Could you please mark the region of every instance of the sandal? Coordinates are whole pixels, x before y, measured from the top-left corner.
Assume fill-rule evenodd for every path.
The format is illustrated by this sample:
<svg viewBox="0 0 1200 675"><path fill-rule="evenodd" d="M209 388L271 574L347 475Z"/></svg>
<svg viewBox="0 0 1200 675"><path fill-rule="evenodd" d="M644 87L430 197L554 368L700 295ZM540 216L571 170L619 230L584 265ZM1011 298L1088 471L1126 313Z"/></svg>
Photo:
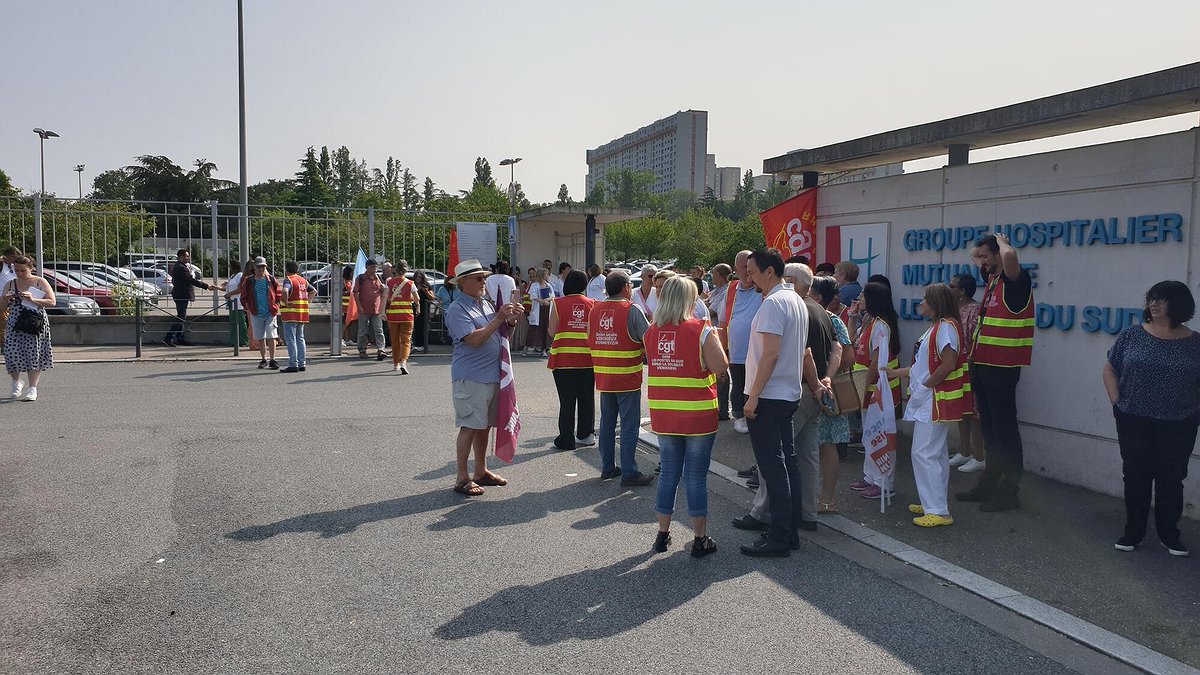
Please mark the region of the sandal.
<svg viewBox="0 0 1200 675"><path fill-rule="evenodd" d="M816 512L820 515L833 515L839 513L832 503L819 503L819 510Z"/></svg>
<svg viewBox="0 0 1200 675"><path fill-rule="evenodd" d="M468 479L458 483L454 488L455 492L468 496L479 496L484 494L484 490L474 481Z"/></svg>
<svg viewBox="0 0 1200 675"><path fill-rule="evenodd" d="M473 481L479 485L486 486L504 486L508 484L507 480L495 473L488 471L482 476L474 478Z"/></svg>

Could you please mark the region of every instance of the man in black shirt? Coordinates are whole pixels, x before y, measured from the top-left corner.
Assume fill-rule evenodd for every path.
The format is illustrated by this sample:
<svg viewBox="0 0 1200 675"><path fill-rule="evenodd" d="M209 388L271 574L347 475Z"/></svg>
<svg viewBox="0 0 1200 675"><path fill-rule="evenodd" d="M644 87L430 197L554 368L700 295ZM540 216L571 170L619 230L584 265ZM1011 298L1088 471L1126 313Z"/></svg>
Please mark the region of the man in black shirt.
<svg viewBox="0 0 1200 675"><path fill-rule="evenodd" d="M194 300L194 288L198 287L207 290L212 290L220 287L208 284L195 278L189 266L190 260L190 254L187 249L180 249L177 253L177 258L171 269L170 274L173 286L172 294L177 310L177 321L173 323L162 344L173 347L189 344L184 340L188 304Z"/></svg>

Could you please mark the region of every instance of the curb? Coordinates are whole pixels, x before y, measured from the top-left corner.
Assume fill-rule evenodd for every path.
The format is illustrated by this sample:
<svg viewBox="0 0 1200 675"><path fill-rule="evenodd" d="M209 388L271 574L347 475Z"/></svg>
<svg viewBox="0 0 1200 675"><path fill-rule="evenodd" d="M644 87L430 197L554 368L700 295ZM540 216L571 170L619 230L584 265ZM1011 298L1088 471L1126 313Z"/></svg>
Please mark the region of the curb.
<svg viewBox="0 0 1200 675"><path fill-rule="evenodd" d="M1200 671L1172 658L980 575L839 515L821 515L818 520L822 525L979 596L1036 623L1043 625L1092 649L1145 672L1169 674L1193 674ZM738 477L735 469L714 461L710 465L710 473L747 489L746 480ZM658 444L656 435L643 429L639 433L639 442L657 450Z"/></svg>
<svg viewBox="0 0 1200 675"><path fill-rule="evenodd" d="M258 355L254 354L247 356L185 356L167 357L151 356L118 358L114 357L84 358L75 359L65 358L55 358L55 364L100 364L133 363L218 362L231 362L252 361L256 359ZM355 355L345 355L337 356L321 355L323 356L306 357L307 361L338 361L344 359L351 359L358 360ZM436 358L449 358L451 354L421 354L410 355L410 359Z"/></svg>

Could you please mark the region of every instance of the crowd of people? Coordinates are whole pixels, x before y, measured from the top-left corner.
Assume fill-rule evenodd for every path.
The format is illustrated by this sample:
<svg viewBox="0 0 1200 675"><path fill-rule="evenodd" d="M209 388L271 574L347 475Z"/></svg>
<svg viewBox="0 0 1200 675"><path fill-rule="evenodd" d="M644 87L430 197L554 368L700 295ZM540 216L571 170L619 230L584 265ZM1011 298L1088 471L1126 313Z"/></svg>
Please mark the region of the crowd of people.
<svg viewBox="0 0 1200 675"><path fill-rule="evenodd" d="M548 357L560 403L555 448L563 450L599 445L601 480L619 479L623 487L651 486L656 475L639 469L636 454L643 386L660 454L656 504L659 526L653 550L668 550L676 490L683 482L695 538L691 553L699 558L717 550L707 530L706 479L719 423L731 420L735 432L749 435L756 464L740 472L757 491L750 512L732 521L736 528L760 533L740 550L749 556L786 556L799 547L799 530L816 530L819 515L837 513L839 467L854 446L862 447L862 472L845 493L887 502L895 495L895 466L885 452L874 452L864 422L868 409L894 435L897 419L912 423L912 463L917 495L908 506L915 527L950 527L949 470L980 474L974 486L954 498L989 513L1018 509L1024 452L1017 422L1017 383L1032 359L1035 324L1032 279L1004 234L983 237L970 252L985 289L979 302L977 277L967 273L925 288L919 311L928 323L906 353L889 279L877 274L860 284L858 266L850 261L819 264L814 271L802 257L785 260L777 250L740 251L732 262L713 266L710 287L700 266L684 272L644 265L637 289L625 269L577 271L565 262L554 275L549 259L522 278L519 269L474 267L467 275L485 277L477 293L459 297L465 319L451 325L455 363L486 364L486 387L460 397L460 368L453 373L459 439L458 492L478 496L486 485L503 483L486 468L485 453L462 439L494 426L501 322L511 326L512 349ZM1161 282L1147 292L1144 323L1126 328L1111 350L1103 373L1116 421L1125 477L1127 523L1116 549L1132 551L1144 538L1153 495L1157 535L1173 556L1189 555L1176 526L1182 513L1182 485L1200 417L1200 337L1184 325L1194 314L1194 301L1185 283ZM466 471L471 447L477 460L475 478ZM956 452L950 450L951 427L958 431ZM595 424L595 395L599 392L599 424Z"/></svg>

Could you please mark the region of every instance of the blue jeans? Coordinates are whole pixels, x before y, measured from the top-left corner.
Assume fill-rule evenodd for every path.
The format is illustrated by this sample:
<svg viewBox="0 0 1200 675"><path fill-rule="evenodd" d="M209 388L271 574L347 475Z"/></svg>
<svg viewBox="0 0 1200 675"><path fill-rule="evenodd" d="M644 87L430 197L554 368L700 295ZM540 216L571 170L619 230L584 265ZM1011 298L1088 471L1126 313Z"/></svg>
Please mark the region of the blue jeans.
<svg viewBox="0 0 1200 675"><path fill-rule="evenodd" d="M657 513L668 515L673 513L677 488L682 475L684 483L689 515L694 518L707 516L707 476L716 433L698 436L658 435L661 470L656 493Z"/></svg>
<svg viewBox="0 0 1200 675"><path fill-rule="evenodd" d="M616 393L608 392L600 392L600 424L598 439L603 471L609 471L615 468L616 423L619 415L621 425L620 446L622 478L632 478L639 473L635 458L636 446L640 425L640 403L641 389L633 391Z"/></svg>
<svg viewBox="0 0 1200 675"><path fill-rule="evenodd" d="M283 322L283 332L288 354L288 367L305 367L306 363L305 322Z"/></svg>

